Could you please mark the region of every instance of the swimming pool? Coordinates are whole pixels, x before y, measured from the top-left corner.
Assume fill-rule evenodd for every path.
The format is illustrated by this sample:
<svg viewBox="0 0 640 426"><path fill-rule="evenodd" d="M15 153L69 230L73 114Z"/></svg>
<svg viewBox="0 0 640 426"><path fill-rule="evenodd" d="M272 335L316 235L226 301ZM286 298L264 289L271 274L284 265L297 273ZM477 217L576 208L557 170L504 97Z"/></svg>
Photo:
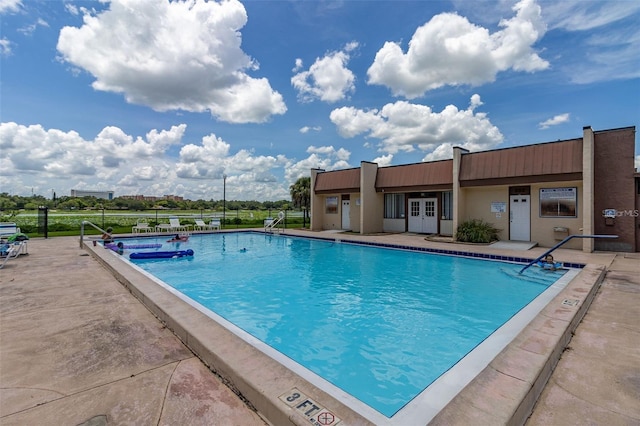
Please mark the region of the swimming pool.
<svg viewBox="0 0 640 426"><path fill-rule="evenodd" d="M490 340L494 330L503 325L550 286L560 275L533 270L523 278L517 276L519 265L341 244L330 242L251 233L192 236L188 243L165 243L163 249L193 249L196 254L192 260L168 260L135 262L141 267L196 301L386 416L393 416L475 347Z"/></svg>

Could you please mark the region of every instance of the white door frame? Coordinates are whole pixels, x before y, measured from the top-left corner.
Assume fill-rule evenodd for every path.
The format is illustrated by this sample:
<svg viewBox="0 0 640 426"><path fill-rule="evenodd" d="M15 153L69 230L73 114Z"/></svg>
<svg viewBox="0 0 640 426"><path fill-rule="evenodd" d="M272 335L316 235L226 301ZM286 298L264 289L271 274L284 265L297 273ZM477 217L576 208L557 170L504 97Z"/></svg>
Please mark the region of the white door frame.
<svg viewBox="0 0 640 426"><path fill-rule="evenodd" d="M509 212L509 239L516 241L530 241L531 215L531 195L510 195Z"/></svg>
<svg viewBox="0 0 640 426"><path fill-rule="evenodd" d="M342 219L341 228L344 230L351 230L350 221L350 200L346 199L347 200L342 200L342 214L341 221Z"/></svg>
<svg viewBox="0 0 640 426"><path fill-rule="evenodd" d="M437 198L412 198L408 200L408 232L425 233L438 233L438 213Z"/></svg>

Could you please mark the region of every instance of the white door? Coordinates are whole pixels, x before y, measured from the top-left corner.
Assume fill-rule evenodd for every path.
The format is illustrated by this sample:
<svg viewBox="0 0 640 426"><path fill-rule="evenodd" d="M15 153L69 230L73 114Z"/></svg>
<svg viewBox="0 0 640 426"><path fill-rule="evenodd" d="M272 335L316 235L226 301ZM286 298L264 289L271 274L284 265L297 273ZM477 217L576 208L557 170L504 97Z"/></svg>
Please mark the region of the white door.
<svg viewBox="0 0 640 426"><path fill-rule="evenodd" d="M510 240L523 241L530 241L530 216L531 212L530 201L530 195L510 195L510 212L509 210L510 217Z"/></svg>
<svg viewBox="0 0 640 426"><path fill-rule="evenodd" d="M342 203L342 229L345 230L349 230L351 229L350 224L350 200L343 200Z"/></svg>
<svg viewBox="0 0 640 426"><path fill-rule="evenodd" d="M425 233L437 233L437 198L431 198L427 199L408 199L409 207L408 232Z"/></svg>

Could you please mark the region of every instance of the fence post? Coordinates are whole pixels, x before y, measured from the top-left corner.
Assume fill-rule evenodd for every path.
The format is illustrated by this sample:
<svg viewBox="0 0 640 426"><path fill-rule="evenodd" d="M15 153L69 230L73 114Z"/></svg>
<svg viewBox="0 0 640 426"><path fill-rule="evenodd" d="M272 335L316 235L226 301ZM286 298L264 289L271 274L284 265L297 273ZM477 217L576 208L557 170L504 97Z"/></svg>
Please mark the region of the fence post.
<svg viewBox="0 0 640 426"><path fill-rule="evenodd" d="M48 207L44 206L39 206L38 211L38 234L43 233L46 240L48 237Z"/></svg>

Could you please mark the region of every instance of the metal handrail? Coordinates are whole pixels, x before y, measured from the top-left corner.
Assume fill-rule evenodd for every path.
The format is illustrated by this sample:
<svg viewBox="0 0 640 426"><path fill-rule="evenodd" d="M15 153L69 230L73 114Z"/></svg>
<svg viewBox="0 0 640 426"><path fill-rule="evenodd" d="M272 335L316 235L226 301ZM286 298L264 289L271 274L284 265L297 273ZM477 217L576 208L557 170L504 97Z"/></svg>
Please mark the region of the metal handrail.
<svg viewBox="0 0 640 426"><path fill-rule="evenodd" d="M618 238L618 235L570 235L557 244L537 258L528 264L519 271L519 275L532 265L539 261L546 256L570 240L574 238Z"/></svg>
<svg viewBox="0 0 640 426"><path fill-rule="evenodd" d="M272 232L274 228L276 228L279 223L283 222L286 217L286 215L282 210L278 215L278 219L272 219L270 223L265 226L265 233L269 230Z"/></svg>
<svg viewBox="0 0 640 426"><path fill-rule="evenodd" d="M83 248L84 230L84 225L86 224L90 225L97 230L101 232L103 233L101 234L106 234L111 236L111 234L96 225L89 221L82 221L81 223L80 238L80 248Z"/></svg>

